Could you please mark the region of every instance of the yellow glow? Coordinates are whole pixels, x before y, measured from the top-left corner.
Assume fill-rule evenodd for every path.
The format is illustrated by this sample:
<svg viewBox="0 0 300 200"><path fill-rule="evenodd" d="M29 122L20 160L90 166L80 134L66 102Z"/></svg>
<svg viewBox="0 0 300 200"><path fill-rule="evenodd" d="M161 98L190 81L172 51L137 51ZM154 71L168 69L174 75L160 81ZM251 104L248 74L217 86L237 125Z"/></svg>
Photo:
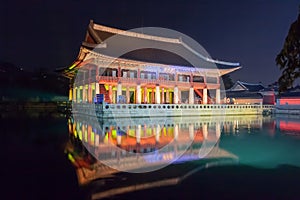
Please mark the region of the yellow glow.
<svg viewBox="0 0 300 200"><path fill-rule="evenodd" d="M76 124L74 122L73 127L72 131L73 130L74 133L76 130Z"/></svg>
<svg viewBox="0 0 300 200"><path fill-rule="evenodd" d="M169 95L169 100L172 105L173 102L173 93L170 92Z"/></svg>
<svg viewBox="0 0 300 200"><path fill-rule="evenodd" d="M135 130L134 129L130 129L128 132L128 135L134 137L135 135Z"/></svg>
<svg viewBox="0 0 300 200"><path fill-rule="evenodd" d="M166 133L166 127L164 127L163 130L163 135L166 136L167 134L166 135L167 131Z"/></svg>
<svg viewBox="0 0 300 200"><path fill-rule="evenodd" d="M85 138L84 136L85 142L88 142L88 137L87 130L85 128L84 134Z"/></svg>
<svg viewBox="0 0 300 200"><path fill-rule="evenodd" d="M95 136L94 132L91 132L91 144L94 144L95 140Z"/></svg>
<svg viewBox="0 0 300 200"><path fill-rule="evenodd" d="M106 133L104 139L104 143L107 144L108 142L108 133Z"/></svg>
<svg viewBox="0 0 300 200"><path fill-rule="evenodd" d="M174 128L173 127L169 127L168 130L168 134L169 136L173 136L174 130Z"/></svg>
<svg viewBox="0 0 300 200"><path fill-rule="evenodd" d="M77 138L77 131L75 129L74 134L75 138Z"/></svg>
<svg viewBox="0 0 300 200"><path fill-rule="evenodd" d="M79 134L79 139L82 140L82 131L80 129L78 133L79 133L78 136Z"/></svg>
<svg viewBox="0 0 300 200"><path fill-rule="evenodd" d="M114 130L112 130L112 134L111 134L113 139L115 139L117 136L117 132L114 128Z"/></svg>
<svg viewBox="0 0 300 200"><path fill-rule="evenodd" d="M69 100L72 100L73 96L73 90L71 89L69 89Z"/></svg>
<svg viewBox="0 0 300 200"><path fill-rule="evenodd" d="M73 156L69 153L68 154L68 158L73 164L75 161L75 160Z"/></svg>
<svg viewBox="0 0 300 200"><path fill-rule="evenodd" d="M152 129L151 128L147 128L146 134L149 136L153 135L152 134Z"/></svg>
<svg viewBox="0 0 300 200"><path fill-rule="evenodd" d="M74 68L76 65L77 67L77 62L75 63L69 67L70 70Z"/></svg>

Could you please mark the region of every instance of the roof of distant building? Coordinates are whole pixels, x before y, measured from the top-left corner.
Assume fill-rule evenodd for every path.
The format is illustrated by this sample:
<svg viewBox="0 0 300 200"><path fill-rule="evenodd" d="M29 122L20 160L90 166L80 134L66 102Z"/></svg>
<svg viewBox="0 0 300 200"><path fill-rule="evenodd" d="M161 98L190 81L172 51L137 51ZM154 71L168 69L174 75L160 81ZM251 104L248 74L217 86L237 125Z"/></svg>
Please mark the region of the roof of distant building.
<svg viewBox="0 0 300 200"><path fill-rule="evenodd" d="M299 97L300 99L300 87L298 84L296 87L292 88L285 92L280 95L282 97Z"/></svg>
<svg viewBox="0 0 300 200"><path fill-rule="evenodd" d="M245 98L258 99L262 99L263 97L260 93L256 93L247 91L227 91L226 93L226 97L229 98Z"/></svg>
<svg viewBox="0 0 300 200"><path fill-rule="evenodd" d="M250 83L239 81L238 81L229 89L227 90L230 91L245 91L254 92L258 92L266 88L260 83Z"/></svg>

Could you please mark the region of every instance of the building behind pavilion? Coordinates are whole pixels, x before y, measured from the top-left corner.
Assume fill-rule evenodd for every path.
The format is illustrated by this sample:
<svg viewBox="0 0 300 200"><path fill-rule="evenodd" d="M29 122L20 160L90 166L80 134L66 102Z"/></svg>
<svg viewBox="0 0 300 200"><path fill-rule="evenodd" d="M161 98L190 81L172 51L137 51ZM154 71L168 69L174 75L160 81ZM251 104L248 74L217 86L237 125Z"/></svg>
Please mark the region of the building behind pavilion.
<svg viewBox="0 0 300 200"><path fill-rule="evenodd" d="M274 90L274 89L265 87L260 83L249 83L241 81L237 81L230 89L226 90L226 93L227 103L240 104L265 104L274 105L276 96Z"/></svg>

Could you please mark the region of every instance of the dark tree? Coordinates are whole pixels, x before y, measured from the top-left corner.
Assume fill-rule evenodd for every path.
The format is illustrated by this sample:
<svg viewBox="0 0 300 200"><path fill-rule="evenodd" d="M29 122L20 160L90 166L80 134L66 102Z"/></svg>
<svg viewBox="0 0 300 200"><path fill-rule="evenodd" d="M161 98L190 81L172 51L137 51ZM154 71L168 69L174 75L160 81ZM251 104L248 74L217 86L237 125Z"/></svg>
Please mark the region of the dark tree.
<svg viewBox="0 0 300 200"><path fill-rule="evenodd" d="M279 92L283 92L292 87L295 80L300 77L300 6L299 8L299 12L297 20L292 23L289 30L288 34L286 38L282 49L276 58L276 63L282 71L282 73L278 80L279 86Z"/></svg>
<svg viewBox="0 0 300 200"><path fill-rule="evenodd" d="M229 74L226 74L221 77L223 81L224 87L226 90L231 88L234 84Z"/></svg>

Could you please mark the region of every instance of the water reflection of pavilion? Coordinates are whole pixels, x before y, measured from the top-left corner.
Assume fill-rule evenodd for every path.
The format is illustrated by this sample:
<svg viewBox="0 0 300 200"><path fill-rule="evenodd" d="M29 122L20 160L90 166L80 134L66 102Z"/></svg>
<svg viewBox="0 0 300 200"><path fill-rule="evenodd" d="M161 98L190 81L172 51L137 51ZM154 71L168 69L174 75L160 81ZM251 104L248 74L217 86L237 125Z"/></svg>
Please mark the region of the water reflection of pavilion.
<svg viewBox="0 0 300 200"><path fill-rule="evenodd" d="M78 160L81 164L77 164L78 179L81 184L100 178L107 177L120 171L139 172L143 172L152 169L158 169L171 163L208 159L225 159L237 160L236 156L222 149L218 146L221 133L230 131L240 126L262 127L262 116L229 116L221 117L165 118L157 118L151 119L147 118L133 119L122 119L122 121L110 120L100 121L96 118L78 115L73 118L69 119L69 130L73 145L82 145L76 150L88 152L81 157L86 157L92 153L96 160L77 157L77 161L73 152L69 151L69 157L75 164ZM77 151L76 155L81 155ZM117 131L119 127L121 131Z"/></svg>

